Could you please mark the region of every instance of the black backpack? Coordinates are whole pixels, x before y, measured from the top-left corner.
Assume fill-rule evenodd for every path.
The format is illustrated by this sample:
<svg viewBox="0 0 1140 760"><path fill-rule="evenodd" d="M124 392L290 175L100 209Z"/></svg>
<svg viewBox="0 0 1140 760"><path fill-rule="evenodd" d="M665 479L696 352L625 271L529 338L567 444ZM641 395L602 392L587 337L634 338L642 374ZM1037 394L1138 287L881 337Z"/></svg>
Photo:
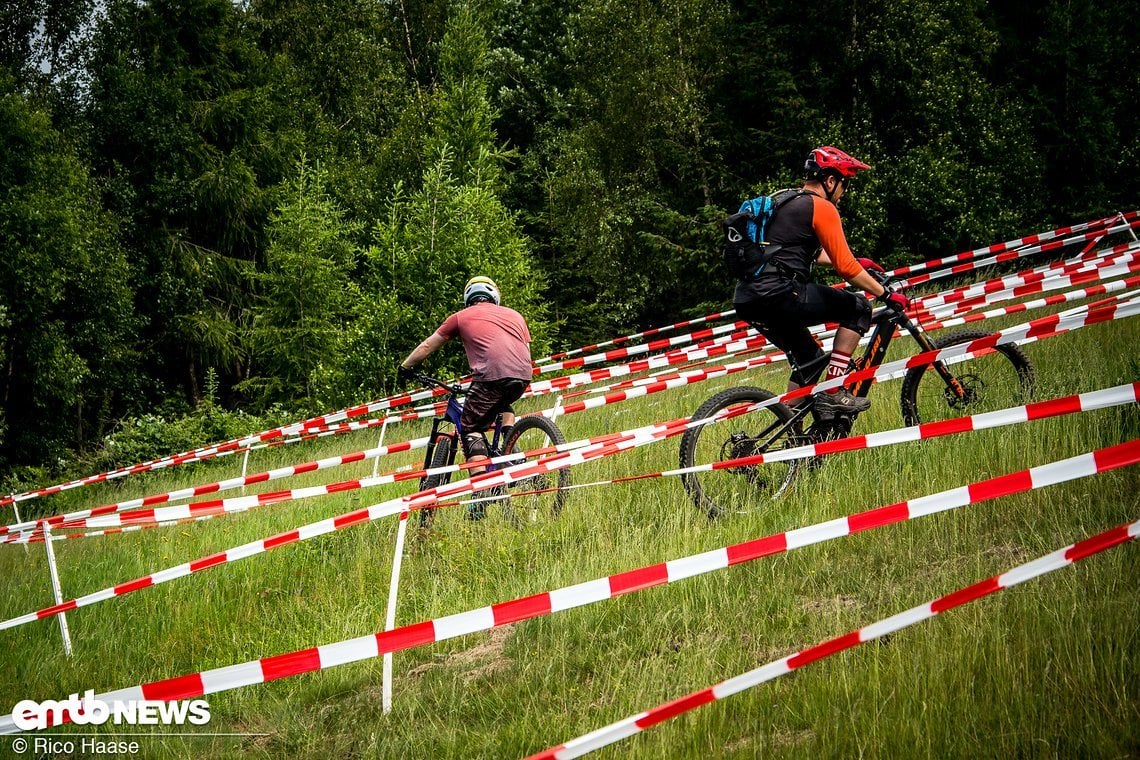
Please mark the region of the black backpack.
<svg viewBox="0 0 1140 760"><path fill-rule="evenodd" d="M726 267L737 278L742 281L754 280L760 275L780 246L772 245L765 240L766 227L780 207L795 197L802 195L803 191L784 190L770 196L760 196L743 202L738 212L727 217L722 223L724 238L723 254Z"/></svg>

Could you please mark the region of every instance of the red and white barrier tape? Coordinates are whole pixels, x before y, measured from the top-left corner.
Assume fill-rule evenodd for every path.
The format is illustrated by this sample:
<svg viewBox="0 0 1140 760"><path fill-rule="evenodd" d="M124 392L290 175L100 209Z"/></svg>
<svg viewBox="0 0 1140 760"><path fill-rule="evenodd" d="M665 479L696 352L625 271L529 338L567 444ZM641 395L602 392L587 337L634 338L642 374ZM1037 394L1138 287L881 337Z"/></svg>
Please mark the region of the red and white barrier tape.
<svg viewBox="0 0 1140 760"><path fill-rule="evenodd" d="M887 274L897 277L964 262L988 254L998 254L1020 246L1033 245L1087 230L1097 229L1102 236L1108 233L1098 228L1106 227L1116 221L1126 222L1140 217L1140 212L1134 211L1125 213L1118 213L1111 216L1079 224L1057 228L1053 230L982 247L947 257L893 269ZM666 332L735 316L735 309L660 327L559 353L537 360L535 364L543 364L575 356L609 346L639 340Z"/></svg>
<svg viewBox="0 0 1140 760"><path fill-rule="evenodd" d="M673 363L691 363L695 353L680 353L654 357L648 361L600 369L543 382L557 383L560 388L567 389L584 384L622 376ZM993 291L987 297L987 304L1010 298L1020 297L1047 289L1063 287L1070 283L1087 282L1103 277L1109 277L1140 268L1140 261L1133 255L1129 264L1121 267L1094 271L1068 277L1059 277L1025 285L1018 285L999 291ZM974 307L958 303L944 305L941 312L942 320L923 326L932 329L977 321L979 317L954 321L946 320L945 317L972 311ZM726 347L726 356L762 349L773 353L769 361L782 361L784 356L762 340L745 344L731 342ZM683 373L676 373L663 378L652 379L628 380L607 387L592 389L589 393L596 394L653 384L659 380L677 379ZM1064 302L1055 299L1044 302L1036 302L1023 306L1009 308L1005 313L1011 314ZM812 332L817 339L825 339L834 333L833 325L825 325L823 329L814 328ZM1093 295L1118 289L1114 288L1105 291L1089 288L1088 294ZM1001 311L986 312L986 318L1001 316ZM1066 300L1076 300L1081 296L1072 293ZM571 406L568 411L581 411L581 406ZM928 313L919 308L916 313L923 315ZM539 388L543 392L549 388Z"/></svg>
<svg viewBox="0 0 1140 760"><path fill-rule="evenodd" d="M195 462L256 444L294 435L301 435L349 418L367 415L427 399L444 395L445 391L433 389L393 396L377 401L244 437L171 456L49 487L7 497L0 499L0 505L36 498L75 488L115 479L129 475L158 470L182 464Z"/></svg>
<svg viewBox="0 0 1140 760"><path fill-rule="evenodd" d="M211 520L221 515L203 515L203 516L174 520L170 520L153 523L134 525L77 533L51 533L51 540L55 542L85 538L102 537L118 535L156 528L173 527L186 524ZM15 534L5 537L4 542L16 544L29 544L44 543L47 535L43 532L36 532L31 534Z"/></svg>
<svg viewBox="0 0 1140 760"><path fill-rule="evenodd" d="M135 700L184 700L372 658L585 605L726 568L847 535L953 509L1002 496L1019 493L1120 468L1140 462L1140 438L1122 444L938 493L834 520L620 573L599 579L364 636L220 668L134 686L97 695L104 702ZM11 715L0 718L0 734L17 731ZM65 711L61 718L65 722L71 720Z"/></svg>
<svg viewBox="0 0 1140 760"><path fill-rule="evenodd" d="M1094 230L1074 237L1007 252L940 270L912 276L902 281L901 285L908 288L927 282L970 272L984 267L1015 260L1040 253L1058 250L1078 242L1096 239L1103 235L1101 231ZM1131 230L1140 225L1140 220L1134 220L1127 223L1108 228L1104 232L1113 233Z"/></svg>
<svg viewBox="0 0 1140 760"><path fill-rule="evenodd" d="M1104 251L1096 258L1077 261L1054 262L1046 265L944 291L917 299L923 308L931 310L950 303L961 301L1018 286L1031 284L1051 277L1068 275L1089 271L1116 263L1118 259L1134 255L1137 243L1131 242Z"/></svg>
<svg viewBox="0 0 1140 760"><path fill-rule="evenodd" d="M119 514L140 508L155 506L193 497L276 480L287 477L310 473L338 466L366 461L382 456L426 447L429 438L424 437L377 448L285 467L259 473L125 501L98 507L0 527L0 535L40 528L44 525L56 527L80 527L77 521L88 518Z"/></svg>
<svg viewBox="0 0 1140 760"><path fill-rule="evenodd" d="M819 456L844 451L857 450L927 439L953 433L986 429L1064 414L1137 402L1139 383L1047 401L1036 402L1013 408L939 422L925 423L919 426L851 437L723 462L568 486L567 490L698 472ZM163 522L197 516L242 512L261 504L229 504L207 503L153 510L145 514L123 516L119 519L92 520L63 525L68 528ZM392 482L420 478L427 474L450 473L461 470L464 465L452 465L428 470L409 470L394 477ZM30 540L27 533L7 538L9 543L24 543ZM503 457L495 462L507 461L509 457Z"/></svg>
<svg viewBox="0 0 1140 760"><path fill-rule="evenodd" d="M1126 310L1109 298L1096 308L1082 307L1067 315L1054 315L971 342L921 354L787 393L769 400L722 411L716 415L700 420L679 419L603 437L604 441L556 454L531 463L523 463L361 509L209 556L1 623L0 630L20 625L128 593L206 569L268 551L281 546L408 510L429 507L447 499L560 469L677 435L692 427L712 423L839 385L849 378L852 382L896 375L913 366L924 366L934 361L953 363L975 355L987 353L997 345L1014 342L1020 337L1043 338L1122 316L1140 313L1140 302L1131 303ZM212 508L247 509L259 504L285 500L285 492L213 502ZM310 489L297 489L295 498L321 494L319 488L328 493L361 488L360 480L348 482ZM184 517L189 513L176 513L169 518ZM579 446L581 441L563 446Z"/></svg>
<svg viewBox="0 0 1140 760"><path fill-rule="evenodd" d="M703 352L703 346L698 350L682 349L645 360L617 366L597 369L546 381L537 381L532 384L530 393L537 395L555 390L565 390L585 384L687 362L710 355ZM1031 292L1040 292L1041 283L1047 283L1052 286L1063 286L1062 278L1046 281L1029 271L994 279L984 284L990 295L990 303L996 302L1005 297L1020 297ZM737 336L730 340L711 341L706 347L713 348L711 356L732 355L739 351L762 347L773 349L754 331L750 331L746 337ZM939 313L939 317L970 310L956 305L956 301L952 300L948 303L939 303L943 310ZM817 338L823 338L833 333L834 325L825 325L822 332L818 329L812 331ZM918 307L914 312L922 317L926 312L922 307L924 302L922 298L915 300ZM1091 270L1082 281L1089 281L1097 276ZM1113 270L1105 273L1106 277L1124 270ZM1079 265L1090 268L1100 265L1093 263ZM956 289L956 293L962 293L964 289ZM587 357L591 362L598 357ZM1135 251L1128 256L1135 258ZM726 351L718 350L723 345ZM1027 286L1026 280L1033 280Z"/></svg>
<svg viewBox="0 0 1140 760"><path fill-rule="evenodd" d="M827 441L726 460L663 471L621 477L588 483L577 483L560 488L551 488L544 491L571 490L603 485L628 483L642 480L755 466L762 464L825 456L850 451L858 451L930 439L965 432L975 432L1081 412L1085 412L1140 402L1140 381L1129 384L969 416L919 424L914 426Z"/></svg>
<svg viewBox="0 0 1140 760"><path fill-rule="evenodd" d="M132 466L115 470L53 486L7 497L0 499L0 505L36 498L83 486L131 475L198 461L287 436L298 435L327 426L345 419L370 414L443 394L440 390L434 389L399 395L292 424L249 436ZM593 358L591 364L617 359L607 359L603 358ZM542 372L551 371L548 366L543 366ZM723 312L720 316L728 316L734 312ZM705 319L689 321L694 323Z"/></svg>
<svg viewBox="0 0 1140 760"><path fill-rule="evenodd" d="M1126 279L1088 287L981 312L967 309L967 316L922 323L922 328L927 331L947 328L998 317L1028 312L1042 308L1070 303L1096 296L1119 292L1134 288L1140 287L1140 276L1134 276ZM1135 270L1140 271L1140 260L1135 263Z"/></svg>
<svg viewBox="0 0 1140 760"><path fill-rule="evenodd" d="M160 519L178 519L198 514L197 509L202 514L215 514L228 511L239 512L258 506L288 500L326 494L340 489L366 487L417 477L413 474L391 479L387 476L362 483L358 481L352 481L290 492L277 492L256 497L241 497L237 499L209 502L198 505L169 508L170 516L160 517L151 512L134 515L125 520L127 524ZM565 413L572 413L666 390L746 368L764 363L764 359L753 359L745 365L738 365L734 368L721 367L714 370L696 372L674 379L573 403L565 407ZM71 523L65 527L93 527L116 526L124 524L123 520L108 520ZM330 488L334 491L324 490Z"/></svg>
<svg viewBox="0 0 1140 760"><path fill-rule="evenodd" d="M1108 281L1140 271L1140 255L1130 255L1128 260L1097 268L1072 274L1052 276L1036 282L1018 285L1002 290L943 305L929 310L923 309L918 310L917 318L925 324L926 319L937 320L978 310L1005 301L1018 299L1051 291L1098 282Z"/></svg>
<svg viewBox="0 0 1140 760"><path fill-rule="evenodd" d="M1125 222L1140 218L1140 211L1131 211L1080 224L1060 228L1044 233L1040 233L987 246L939 259L931 260L918 264L896 268L889 273L893 276L904 276L963 262L989 254L996 254L1023 246L1033 245L1068 236L1094 228L1107 227L1117 220Z"/></svg>
<svg viewBox="0 0 1140 760"><path fill-rule="evenodd" d="M1140 535L1140 520L1106 531L1009 570L846 634L823 642L716 684L624 719L560 745L530 756L527 760L570 760L610 745L680 715L775 679L810 664L925 621L947 611L1071 565L1079 561L1137 539Z"/></svg>
<svg viewBox="0 0 1140 760"><path fill-rule="evenodd" d="M535 360L535 364L546 364L622 343L629 343L676 330L729 318L735 315L735 310L726 311L659 327L651 328L645 331L618 337L603 342L553 354L549 356Z"/></svg>
<svg viewBox="0 0 1140 760"><path fill-rule="evenodd" d="M1140 247L1127 250L1088 260L1079 264L1068 264L1062 267L1052 267L1027 270L949 291L945 291L920 299L916 312L921 316L929 315L943 316L952 311L968 310L1050 289L1112 278L1133 270L1140 255Z"/></svg>

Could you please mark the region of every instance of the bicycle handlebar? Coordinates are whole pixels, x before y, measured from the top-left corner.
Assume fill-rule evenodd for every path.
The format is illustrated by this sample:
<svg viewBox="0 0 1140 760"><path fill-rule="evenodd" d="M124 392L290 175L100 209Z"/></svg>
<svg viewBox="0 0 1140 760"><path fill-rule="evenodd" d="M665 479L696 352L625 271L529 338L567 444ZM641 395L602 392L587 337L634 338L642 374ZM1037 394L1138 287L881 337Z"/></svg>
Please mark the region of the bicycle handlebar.
<svg viewBox="0 0 1140 760"><path fill-rule="evenodd" d="M448 392L453 395L460 395L463 389L457 385L450 385L435 378L429 375L414 372L413 376L419 381L427 385L440 388Z"/></svg>
<svg viewBox="0 0 1140 760"><path fill-rule="evenodd" d="M867 273L871 275L874 279L886 288L892 290L896 289L891 287L905 278L894 276L868 269Z"/></svg>

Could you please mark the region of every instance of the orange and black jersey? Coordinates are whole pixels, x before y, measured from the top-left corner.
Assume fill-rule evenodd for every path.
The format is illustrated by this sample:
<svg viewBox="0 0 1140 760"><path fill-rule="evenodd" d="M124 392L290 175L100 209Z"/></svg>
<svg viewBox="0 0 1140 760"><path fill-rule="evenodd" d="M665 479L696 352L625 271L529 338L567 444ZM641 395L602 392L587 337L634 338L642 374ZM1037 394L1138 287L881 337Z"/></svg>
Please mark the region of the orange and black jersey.
<svg viewBox="0 0 1140 760"><path fill-rule="evenodd" d="M765 274L771 276L777 275L804 281L809 279L813 264L821 248L826 251L839 275L847 280L863 271L848 246L836 206L824 198L807 191L797 191L797 196L785 202L767 225L766 238L769 245L778 246L765 270ZM737 288L736 302L750 300L746 292L753 283L742 283Z"/></svg>

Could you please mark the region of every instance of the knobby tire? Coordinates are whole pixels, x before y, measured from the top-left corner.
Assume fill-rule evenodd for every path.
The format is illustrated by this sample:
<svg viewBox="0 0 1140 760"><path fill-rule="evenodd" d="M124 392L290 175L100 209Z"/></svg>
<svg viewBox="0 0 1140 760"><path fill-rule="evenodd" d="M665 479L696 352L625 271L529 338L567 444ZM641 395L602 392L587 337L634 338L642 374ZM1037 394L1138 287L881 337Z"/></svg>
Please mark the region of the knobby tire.
<svg viewBox="0 0 1140 760"><path fill-rule="evenodd" d="M765 443L759 437L770 438L763 432L781 426L794 416L793 411L781 402L732 419L689 428L682 437L680 449L680 466L685 468L793 447L806 442L790 429L778 437ZM681 480L696 505L714 519L729 511L748 511L763 507L786 491L790 486L802 464L800 460L685 474ZM691 419L698 420L710 417L721 410L744 404L752 404L774 398L774 394L761 388L740 386L717 393L701 405Z"/></svg>
<svg viewBox="0 0 1140 760"><path fill-rule="evenodd" d="M997 410L1026 403L1033 397L1036 383L1035 371L1029 359L1019 346L1005 343L984 356L949 365L948 369L968 390L969 398L956 399L932 365L912 368L904 377L901 394L901 411L907 426ZM993 334L981 329L966 329L952 332L932 340L938 349L973 341Z"/></svg>

